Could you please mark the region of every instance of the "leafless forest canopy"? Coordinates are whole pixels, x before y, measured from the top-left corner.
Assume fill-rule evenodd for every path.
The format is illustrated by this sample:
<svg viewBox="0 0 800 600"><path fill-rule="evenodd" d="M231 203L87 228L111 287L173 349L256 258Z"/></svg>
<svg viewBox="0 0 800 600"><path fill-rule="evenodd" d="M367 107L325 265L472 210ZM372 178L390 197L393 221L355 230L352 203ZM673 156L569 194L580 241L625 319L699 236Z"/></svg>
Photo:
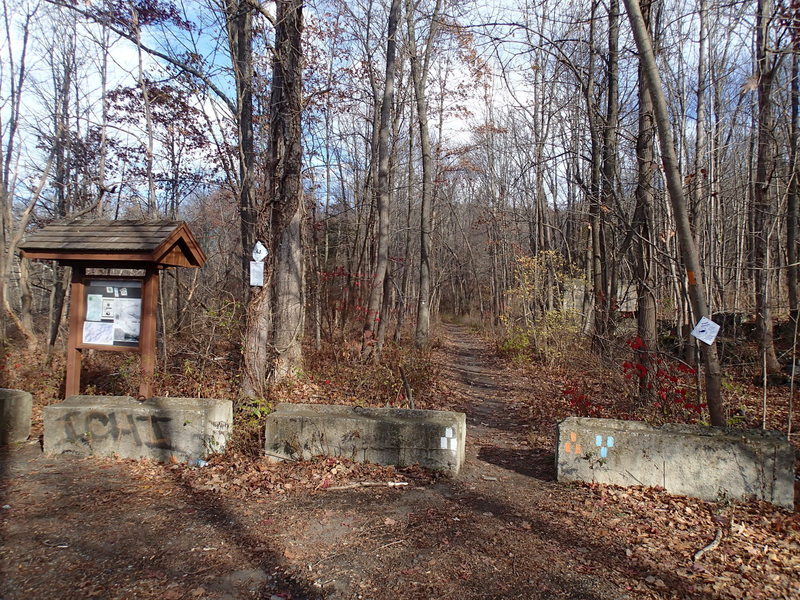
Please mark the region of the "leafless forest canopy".
<svg viewBox="0 0 800 600"><path fill-rule="evenodd" d="M171 270L162 280L160 292L163 369L178 350L195 352L208 362L228 351L243 395L262 396L268 384L301 371L305 354L329 346L349 349L351 358L380 363L390 347L402 342L423 349L435 341L429 325L440 319L460 319L496 331L499 348L531 360L554 361L583 345L602 358L634 353L640 401L657 401L656 361L667 355L703 372L712 422L719 423L720 378L728 368L746 366L752 375L777 373L792 359L797 311L797 174L800 5L794 0L733 2L653 0L510 0L493 5L445 0L275 0L94 0L3 0L4 31L0 75L0 166L2 338L45 354L62 352L69 293L66 268L19 259L17 248L26 233L65 218L187 220L210 259L203 270ZM256 240L268 247L264 287L247 286L250 255ZM699 344L688 333L704 314L722 324L721 344Z"/></svg>

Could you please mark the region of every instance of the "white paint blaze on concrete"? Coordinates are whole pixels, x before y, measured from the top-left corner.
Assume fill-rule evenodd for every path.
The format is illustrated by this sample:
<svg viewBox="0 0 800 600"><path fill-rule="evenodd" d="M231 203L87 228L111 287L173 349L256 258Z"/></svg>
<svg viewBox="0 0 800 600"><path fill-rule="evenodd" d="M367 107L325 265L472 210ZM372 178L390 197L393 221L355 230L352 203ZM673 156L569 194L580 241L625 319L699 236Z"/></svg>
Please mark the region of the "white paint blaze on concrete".
<svg viewBox="0 0 800 600"><path fill-rule="evenodd" d="M440 448L443 449L453 451L457 451L458 447L458 442L455 436L453 428L446 427L444 436L440 438Z"/></svg>

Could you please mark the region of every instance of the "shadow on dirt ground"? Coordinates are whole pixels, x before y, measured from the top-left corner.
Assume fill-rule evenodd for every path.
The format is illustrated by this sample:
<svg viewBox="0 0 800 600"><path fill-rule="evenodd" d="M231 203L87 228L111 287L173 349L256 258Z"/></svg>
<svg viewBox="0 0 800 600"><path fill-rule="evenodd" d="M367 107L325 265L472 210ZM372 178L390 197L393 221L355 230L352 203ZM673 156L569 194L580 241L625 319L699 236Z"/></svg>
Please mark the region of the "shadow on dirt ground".
<svg viewBox="0 0 800 600"><path fill-rule="evenodd" d="M5 473L0 493L9 507L1 512L0 598L152 598L267 598L282 594L284 598L321 598L308 581L283 572L284 558L265 540L258 536L259 529L233 513L221 498L172 485L167 478L144 482L132 462L114 462L66 457L50 458L42 456L38 445L30 444L2 452Z"/></svg>
<svg viewBox="0 0 800 600"><path fill-rule="evenodd" d="M547 453L537 449L525 448L518 449L489 446L483 446L477 454L478 459L523 475L545 481L554 481L556 476L555 457L554 453Z"/></svg>

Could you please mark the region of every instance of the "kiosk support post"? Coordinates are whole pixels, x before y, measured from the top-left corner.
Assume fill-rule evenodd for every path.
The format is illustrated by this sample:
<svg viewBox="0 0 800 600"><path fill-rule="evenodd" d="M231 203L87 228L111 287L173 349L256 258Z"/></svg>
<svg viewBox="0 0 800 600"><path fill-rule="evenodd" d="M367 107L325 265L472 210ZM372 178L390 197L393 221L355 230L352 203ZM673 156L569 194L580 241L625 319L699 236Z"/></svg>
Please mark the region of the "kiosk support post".
<svg viewBox="0 0 800 600"><path fill-rule="evenodd" d="M157 268L148 268L143 283L142 294L140 348L141 380L139 390L139 396L143 398L150 398L152 394L153 381L155 369L156 347L156 318L158 298L159 276Z"/></svg>
<svg viewBox="0 0 800 600"><path fill-rule="evenodd" d="M84 285L85 267L73 266L71 280L69 333L68 342L65 389L65 397L69 397L80 393L80 376L82 357L82 350L78 347L82 338L82 325L85 314L85 302Z"/></svg>

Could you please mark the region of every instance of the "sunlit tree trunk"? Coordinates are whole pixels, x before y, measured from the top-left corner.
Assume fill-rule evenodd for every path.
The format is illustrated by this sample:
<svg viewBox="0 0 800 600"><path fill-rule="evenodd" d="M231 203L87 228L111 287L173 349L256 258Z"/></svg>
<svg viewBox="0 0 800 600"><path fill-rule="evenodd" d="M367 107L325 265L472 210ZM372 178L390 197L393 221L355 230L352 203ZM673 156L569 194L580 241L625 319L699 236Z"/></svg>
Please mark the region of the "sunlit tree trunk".
<svg viewBox="0 0 800 600"><path fill-rule="evenodd" d="M654 196L653 180L657 165L654 159L655 128L652 97L648 88L644 81L643 66L639 66L639 99L638 132L636 140L637 168L637 184L635 194L636 204L632 226L634 234L634 267L637 289L637 333L643 345L637 349L637 361L645 366L645 376L639 378L639 400L644 404L653 399L654 395L651 389L653 360L653 352L657 351L657 322L653 252L654 242L651 225ZM651 0L644 0L640 3L646 27L650 29Z"/></svg>
<svg viewBox="0 0 800 600"><path fill-rule="evenodd" d="M616 196L619 114L619 0L609 0L609 33L607 65L606 73L607 79L607 102L603 134L601 212L611 211L615 205ZM599 316L604 320L600 330L607 334L612 331L617 292L615 260L607 260L614 255L609 249L610 242L606 239L605 228L600 228L600 234L605 262L601 269L605 275L603 282L606 299L603 314Z"/></svg>
<svg viewBox="0 0 800 600"><path fill-rule="evenodd" d="M301 174L302 163L301 128L302 98L302 0L278 0L277 5L275 42L271 88L267 172L267 181L264 200L259 206L256 232L257 238L269 240L269 252L265 266L265 285L252 293L249 305L246 337L243 352L245 364L245 379L242 392L248 395L263 395L267 378L276 382L295 373L302 365L302 341L304 322L303 208Z"/></svg>
<svg viewBox="0 0 800 600"><path fill-rule="evenodd" d="M798 272L797 232L798 220L798 163L798 142L800 138L800 87L799 70L800 56L796 49L792 55L791 80L791 110L790 133L790 179L787 197L786 231L787 243L787 282L791 319L796 321L798 317Z"/></svg>
<svg viewBox="0 0 800 600"><path fill-rule="evenodd" d="M437 0L432 13L429 18L429 29L422 53L418 52L414 20L416 12L414 0L408 0L406 16L407 20L411 75L414 91L422 157L422 193L420 219L420 251L419 282L415 344L419 348L427 347L428 343L431 314L432 242L433 214L433 189L434 167L428 120L428 106L426 89L432 51L439 25L438 18L441 7L441 0Z"/></svg>
<svg viewBox="0 0 800 600"><path fill-rule="evenodd" d="M222 0L223 9L226 19L228 42L236 89L235 119L238 142L237 146L238 160L238 195L240 216L242 280L246 281L248 267L251 253L255 244L256 212L253 196L255 160L253 121L253 60L252 39L253 35L252 10L248 3L237 0Z"/></svg>

